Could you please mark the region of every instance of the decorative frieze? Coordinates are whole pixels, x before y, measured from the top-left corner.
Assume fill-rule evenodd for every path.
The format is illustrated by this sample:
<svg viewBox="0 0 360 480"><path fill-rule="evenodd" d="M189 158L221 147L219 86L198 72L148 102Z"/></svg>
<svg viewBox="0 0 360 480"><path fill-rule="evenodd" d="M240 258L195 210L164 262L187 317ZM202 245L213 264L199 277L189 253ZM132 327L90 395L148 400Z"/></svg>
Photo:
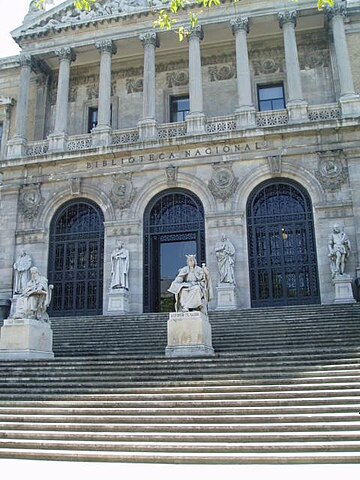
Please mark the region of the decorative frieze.
<svg viewBox="0 0 360 480"><path fill-rule="evenodd" d="M211 83L212 82L217 81L228 80L234 78L236 78L236 69L235 65L215 65L213 66L209 66L208 70Z"/></svg>
<svg viewBox="0 0 360 480"><path fill-rule="evenodd" d="M232 197L238 185L238 180L235 176L231 164L227 163L228 164L213 164L213 172L212 177L208 184L209 189L215 198L225 201Z"/></svg>
<svg viewBox="0 0 360 480"><path fill-rule="evenodd" d="M315 170L315 174L325 191L334 192L340 189L342 185L348 182L349 177L347 164L342 150L331 150L333 151L318 152L318 164L316 172Z"/></svg>
<svg viewBox="0 0 360 480"><path fill-rule="evenodd" d="M166 78L167 88L171 88L175 86L183 86L188 85L189 81L189 72L187 71L175 71L167 73Z"/></svg>
<svg viewBox="0 0 360 480"><path fill-rule="evenodd" d="M20 188L19 195L19 209L25 218L31 220L35 218L38 214L41 205L43 204L44 200L41 194L40 183L36 183L34 184L28 184L24 185Z"/></svg>
<svg viewBox="0 0 360 480"><path fill-rule="evenodd" d="M126 79L126 88L127 94L138 93L143 91L143 78L128 78L130 79Z"/></svg>

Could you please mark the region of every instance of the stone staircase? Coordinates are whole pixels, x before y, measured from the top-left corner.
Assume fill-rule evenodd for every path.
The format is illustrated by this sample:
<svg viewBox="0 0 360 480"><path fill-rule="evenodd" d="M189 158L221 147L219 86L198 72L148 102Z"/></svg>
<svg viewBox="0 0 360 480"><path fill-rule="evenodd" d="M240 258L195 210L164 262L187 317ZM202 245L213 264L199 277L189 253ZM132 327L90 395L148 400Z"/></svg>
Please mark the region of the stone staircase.
<svg viewBox="0 0 360 480"><path fill-rule="evenodd" d="M211 312L215 358L165 359L167 315L160 314L64 319L53 319L55 361L1 362L0 367L0 458L97 461L111 462L239 464L326 463L360 463L360 305L311 306Z"/></svg>

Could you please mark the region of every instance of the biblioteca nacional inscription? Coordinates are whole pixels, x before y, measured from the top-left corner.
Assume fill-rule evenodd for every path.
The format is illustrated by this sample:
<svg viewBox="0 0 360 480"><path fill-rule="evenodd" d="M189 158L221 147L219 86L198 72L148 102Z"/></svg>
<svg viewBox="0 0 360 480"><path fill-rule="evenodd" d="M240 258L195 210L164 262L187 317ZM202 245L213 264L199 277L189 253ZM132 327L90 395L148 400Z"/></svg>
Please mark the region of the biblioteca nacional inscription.
<svg viewBox="0 0 360 480"><path fill-rule="evenodd" d="M173 160L216 155L221 155L242 153L259 150L265 150L271 148L271 142L253 142L255 143L226 144L193 149L189 149L181 151L171 151L129 156L108 160L90 161L86 162L86 169L99 169L114 166L120 166L136 164L149 163L161 161Z"/></svg>

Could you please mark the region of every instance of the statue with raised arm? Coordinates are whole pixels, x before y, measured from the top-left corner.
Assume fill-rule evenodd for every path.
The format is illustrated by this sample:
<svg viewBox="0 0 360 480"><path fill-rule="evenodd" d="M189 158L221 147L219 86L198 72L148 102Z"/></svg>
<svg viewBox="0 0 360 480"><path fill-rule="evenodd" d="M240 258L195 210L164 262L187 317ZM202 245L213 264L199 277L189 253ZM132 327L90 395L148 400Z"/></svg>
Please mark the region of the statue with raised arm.
<svg viewBox="0 0 360 480"><path fill-rule="evenodd" d="M40 275L39 271L37 267L31 267L30 271L31 277L26 287L17 301L15 315L14 313L14 318L29 318L47 322L50 320L46 311L50 303L51 299L52 285L48 286L48 281L44 276Z"/></svg>
<svg viewBox="0 0 360 480"><path fill-rule="evenodd" d="M220 241L215 246L215 250L220 278L220 284L226 283L227 284L235 285L235 276L234 272L235 256L235 249L233 245L229 239L223 233Z"/></svg>
<svg viewBox="0 0 360 480"><path fill-rule="evenodd" d="M339 224L334 224L333 231L329 236L328 244L330 265L332 276L333 279L338 275L343 275L345 271L345 265L347 260L350 255L351 250L351 246L350 241L345 232L341 229Z"/></svg>
<svg viewBox="0 0 360 480"><path fill-rule="evenodd" d="M179 270L178 274L168 290L175 295L175 312L187 312L195 310L199 310L205 314L207 314L207 305L212 297L212 291L210 277L210 275L204 263L202 267L197 266L196 255L186 255L187 261L187 265Z"/></svg>
<svg viewBox="0 0 360 480"><path fill-rule="evenodd" d="M15 262L13 266L14 270L14 294L21 294L26 287L30 279L30 269L32 265L32 260L31 255L27 254L25 250L21 250L20 255Z"/></svg>
<svg viewBox="0 0 360 480"><path fill-rule="evenodd" d="M121 241L118 241L116 247L111 254L111 280L110 289L118 289L122 288L127 289L129 288L128 276L129 268L129 251L126 249Z"/></svg>

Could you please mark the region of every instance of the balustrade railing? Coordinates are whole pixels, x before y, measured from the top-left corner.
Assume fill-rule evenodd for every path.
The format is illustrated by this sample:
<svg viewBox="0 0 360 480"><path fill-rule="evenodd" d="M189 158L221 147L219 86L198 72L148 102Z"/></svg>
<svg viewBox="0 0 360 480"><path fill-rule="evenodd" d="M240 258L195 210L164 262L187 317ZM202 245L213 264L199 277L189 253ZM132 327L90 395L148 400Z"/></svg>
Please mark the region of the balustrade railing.
<svg viewBox="0 0 360 480"><path fill-rule="evenodd" d="M209 133L221 133L223 132L236 130L236 124L235 117L231 116L225 116L227 117L221 116L223 117L213 117L207 120L206 127L206 131Z"/></svg>
<svg viewBox="0 0 360 480"><path fill-rule="evenodd" d="M68 138L67 146L67 150L70 151L84 150L87 149L92 148L93 144L92 142L92 138L91 134L86 134L88 135L82 135L72 136Z"/></svg>
<svg viewBox="0 0 360 480"><path fill-rule="evenodd" d="M135 143L140 140L139 139L139 134L138 129L132 128L134 129L130 129L118 131L114 131L112 134L112 139L111 144L113 145L117 145Z"/></svg>
<svg viewBox="0 0 360 480"><path fill-rule="evenodd" d="M187 131L186 123L184 122L172 122L174 123L169 123L161 124L158 128L158 138L161 139L165 139L178 137L182 137L186 135Z"/></svg>
<svg viewBox="0 0 360 480"><path fill-rule="evenodd" d="M327 104L323 105L309 106L308 109L308 116L310 121L320 121L333 120L341 118L341 112L340 107L336 104Z"/></svg>
<svg viewBox="0 0 360 480"><path fill-rule="evenodd" d="M48 153L48 141L46 140L42 140L40 141L32 142L28 142L27 144L26 151L26 155L29 156L39 156L44 155Z"/></svg>
<svg viewBox="0 0 360 480"><path fill-rule="evenodd" d="M287 110L275 110L271 111L257 112L256 115L256 124L258 127L262 127L279 126L288 124L288 114Z"/></svg>

